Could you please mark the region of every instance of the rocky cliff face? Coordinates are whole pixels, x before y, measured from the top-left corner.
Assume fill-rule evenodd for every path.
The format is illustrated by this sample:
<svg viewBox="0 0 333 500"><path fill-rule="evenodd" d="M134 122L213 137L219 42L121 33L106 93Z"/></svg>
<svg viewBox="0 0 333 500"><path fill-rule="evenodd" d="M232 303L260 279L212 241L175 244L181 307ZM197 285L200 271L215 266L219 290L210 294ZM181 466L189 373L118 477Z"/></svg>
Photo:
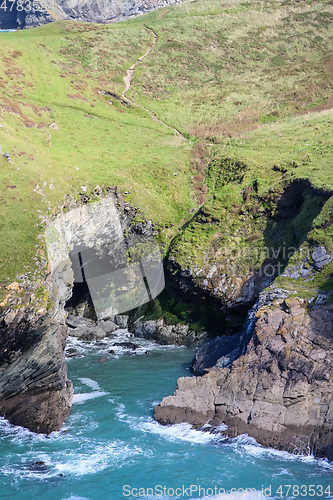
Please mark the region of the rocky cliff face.
<svg viewBox="0 0 333 500"><path fill-rule="evenodd" d="M224 423L228 426L226 433L230 438L245 432L256 438L261 444L294 452L313 453L317 456L333 459L333 390L332 386L333 350L333 304L327 304L322 307L307 309L306 301L288 298L284 299L279 298L259 307L255 315L252 331L243 354L226 359L236 344L229 346L230 338L221 338L218 352L203 377L179 378L175 395L166 397L155 409L155 419L163 424L186 422L198 427L209 421L212 426ZM198 370L205 355L202 351L195 361ZM206 350L211 355L214 350L212 345Z"/></svg>
<svg viewBox="0 0 333 500"><path fill-rule="evenodd" d="M49 433L60 428L70 411L73 392L72 384L67 378L67 370L64 351L68 333L66 319L65 305L72 293L74 278L70 253L76 246L92 247L104 237L115 242L123 235L113 198L107 198L97 203L84 205L60 216L50 224L46 231L49 267L43 282L33 284L27 281L21 285L14 283L8 287L8 296L0 305L0 331L1 339L0 362L0 414L11 422L37 432Z"/></svg>
<svg viewBox="0 0 333 500"><path fill-rule="evenodd" d="M20 288L17 283L12 284L16 295L24 295L23 303L19 308L15 303L10 307L1 308L0 323L1 346L0 355L0 414L14 424L24 426L35 432L48 433L59 429L70 411L73 392L72 384L68 379L64 351L67 334L67 328L64 323L64 305L71 292L73 276L69 262L64 260L44 282L44 291L48 287L53 297L54 308L48 313L45 307L38 308L38 299L35 301L36 287L28 288L30 284L26 283L26 289Z"/></svg>
<svg viewBox="0 0 333 500"><path fill-rule="evenodd" d="M19 24L23 27L31 27L57 20L74 20L98 23L107 23L122 20L160 8L177 3L180 3L184 0L96 0L92 1L64 0L58 0L53 2L45 1L40 1L41 9L33 13L27 12L23 18L21 13L18 13L19 17Z"/></svg>

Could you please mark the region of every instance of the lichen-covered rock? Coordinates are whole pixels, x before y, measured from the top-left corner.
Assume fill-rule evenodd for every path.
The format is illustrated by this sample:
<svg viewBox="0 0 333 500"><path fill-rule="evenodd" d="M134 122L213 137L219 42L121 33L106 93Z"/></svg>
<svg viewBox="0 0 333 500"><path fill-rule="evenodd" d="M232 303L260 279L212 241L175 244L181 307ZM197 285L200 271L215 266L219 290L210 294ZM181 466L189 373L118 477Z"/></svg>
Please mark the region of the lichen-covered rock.
<svg viewBox="0 0 333 500"><path fill-rule="evenodd" d="M163 423L177 423L185 421L197 426L210 420L211 425L218 425L223 422L228 426L227 433L230 438L245 432L256 438L261 444L290 451L312 452L317 456L333 459L333 305L329 304L323 307L308 311L305 304L302 300L288 298L284 300L279 299L259 308L256 314L256 323L244 353L236 359L227 367L220 368L216 366L208 369L208 373L202 377L179 379L177 388L173 396L166 397L155 409L155 419ZM206 399L202 399L201 394L206 394ZM201 402L198 406L197 395Z"/></svg>

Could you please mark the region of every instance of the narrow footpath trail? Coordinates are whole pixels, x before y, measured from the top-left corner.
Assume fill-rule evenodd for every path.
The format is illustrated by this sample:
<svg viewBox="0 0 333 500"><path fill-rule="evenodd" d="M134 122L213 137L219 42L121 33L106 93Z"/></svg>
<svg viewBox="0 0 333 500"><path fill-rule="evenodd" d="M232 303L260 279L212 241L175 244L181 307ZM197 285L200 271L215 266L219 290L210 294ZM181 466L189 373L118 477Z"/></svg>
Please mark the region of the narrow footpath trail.
<svg viewBox="0 0 333 500"><path fill-rule="evenodd" d="M132 85L132 80L135 70L136 66L145 58L149 55L156 45L158 40L158 36L153 29L146 26L146 29L152 33L154 37L154 41L152 45L148 47L144 55L138 58L136 62L127 70L127 74L123 79L125 83L125 87L122 96L123 100L130 104L138 107L142 109L151 116L153 120L160 123L166 127L174 131L175 134L183 139L185 139L184 135L180 131L173 127L168 125L157 117L153 112L141 105L135 102L133 95L134 95L134 89ZM132 87L131 99L127 98L125 94L131 89Z"/></svg>

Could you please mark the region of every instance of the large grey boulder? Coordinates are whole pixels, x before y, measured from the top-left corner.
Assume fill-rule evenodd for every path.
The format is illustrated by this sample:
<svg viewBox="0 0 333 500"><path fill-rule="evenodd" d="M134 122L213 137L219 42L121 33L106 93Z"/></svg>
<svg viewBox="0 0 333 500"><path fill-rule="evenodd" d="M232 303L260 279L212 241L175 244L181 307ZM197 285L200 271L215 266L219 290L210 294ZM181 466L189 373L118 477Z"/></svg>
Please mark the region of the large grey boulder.
<svg viewBox="0 0 333 500"><path fill-rule="evenodd" d="M325 247L321 246L316 248L314 252L312 254L312 258L314 262L314 266L317 271L319 271L327 264L331 261L333 257L332 255L327 253Z"/></svg>
<svg viewBox="0 0 333 500"><path fill-rule="evenodd" d="M92 321L85 318L79 316L69 315L66 319L66 324L71 328L76 328L82 326L87 326L85 327L92 326Z"/></svg>
<svg viewBox="0 0 333 500"><path fill-rule="evenodd" d="M110 320L106 321L102 320L98 323L98 327L102 329L105 333L107 335L114 333L119 327L117 324Z"/></svg>
<svg viewBox="0 0 333 500"><path fill-rule="evenodd" d="M130 318L126 315L116 315L113 319L114 323L120 327L121 328L127 328L128 324L128 319Z"/></svg>
<svg viewBox="0 0 333 500"><path fill-rule="evenodd" d="M77 328L76 328L70 332L70 336L79 338L81 340L87 340L85 341L94 340L101 340L105 338L106 334L100 327L96 326L81 326Z"/></svg>

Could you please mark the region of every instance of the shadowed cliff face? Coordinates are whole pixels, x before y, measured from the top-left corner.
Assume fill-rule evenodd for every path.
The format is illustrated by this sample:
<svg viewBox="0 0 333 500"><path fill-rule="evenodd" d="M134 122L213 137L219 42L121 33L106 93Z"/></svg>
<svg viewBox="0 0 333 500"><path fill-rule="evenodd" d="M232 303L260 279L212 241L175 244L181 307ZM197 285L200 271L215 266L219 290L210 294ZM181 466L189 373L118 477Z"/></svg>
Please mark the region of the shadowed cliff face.
<svg viewBox="0 0 333 500"><path fill-rule="evenodd" d="M332 376L333 360L333 305L329 304L324 307L307 312L302 302L295 299L287 299L283 301L277 300L266 306L261 307L256 314L256 324L244 354L223 369L223 363L218 362L202 377L185 378L179 379L175 395L164 398L159 406L155 406L155 419L162 423L177 423L185 421L199 427L209 421L212 426L224 423L228 426L226 433L230 437L245 433L254 437L261 444L294 452L313 453L317 456L333 459L333 420L332 416L333 402Z"/></svg>
<svg viewBox="0 0 333 500"><path fill-rule="evenodd" d="M73 392L72 384L67 378L67 368L65 360L64 351L67 334L63 311L65 300L70 296L73 276L69 260L66 260L54 271L50 285L54 303L54 310L45 316L43 311L36 311L29 303L18 309L11 308L4 311L1 316L0 331L1 340L0 363L0 414L14 424L26 427L33 431L47 434L55 430L59 430L70 411Z"/></svg>
<svg viewBox="0 0 333 500"><path fill-rule="evenodd" d="M132 228L133 234L127 236L127 244L124 243L123 223L130 225L131 221L130 217L123 218L119 199L116 207L113 195L100 200L79 206L73 204L73 210L59 216L48 225L45 235L48 253L48 273L38 291L31 282L24 283L22 287L14 281L6 290L14 290L25 299L20 298L17 304L6 300L0 304L0 415L8 419L11 423L25 427L35 432L48 433L60 429L71 408L73 392L72 383L68 380L64 349L68 333L65 306L72 294L74 281L78 276L79 267L70 260L78 257L73 250L80 248L86 260L81 265L88 283L94 282L89 273L93 271L97 272L99 285L101 276L111 274L112 278L126 266L132 270L128 273L132 277L134 264L129 267L127 251L129 247L133 259L140 258L147 271L146 276L149 283L151 293L155 292L153 279L156 275L154 254L141 253L152 249L142 235L150 236L152 232L151 224L147 223L145 227ZM36 307L38 301L30 297L40 293L42 288L50 298L49 307ZM118 280L119 287L117 292L129 284ZM107 303L109 317L114 308L112 304ZM100 288L89 287L90 291L100 292ZM117 270L110 267L112 261ZM141 285L140 291L143 286L142 275ZM99 304L96 298L94 305ZM113 279L112 283L118 283Z"/></svg>
<svg viewBox="0 0 333 500"><path fill-rule="evenodd" d="M68 331L65 322L66 316L65 305L72 293L74 277L69 254L76 245L85 244L92 247L103 232L111 237L122 234L113 200L105 200L93 206L84 206L71 211L59 217L51 224L46 232L49 266L49 274L45 279L43 285L49 292L52 305L48 313L45 307L36 311L36 306L29 298L33 286L27 282L26 298L22 305L18 308L12 306L2 310L0 317L0 414L14 424L26 427L35 432L48 433L60 429L71 408L73 392L72 384L67 378L67 369L64 352ZM19 290L23 294L23 289L16 283Z"/></svg>
<svg viewBox="0 0 333 500"><path fill-rule="evenodd" d="M41 327L30 328L28 324L23 324L18 327L10 326L8 332L14 335L16 352L11 349L11 342L6 343L8 351L11 350L11 356L1 367L1 390L0 413L12 423L26 427L35 432L49 433L55 430L59 430L70 411L73 392L72 384L67 378L67 369L63 353L68 330L64 325L60 325L47 321ZM12 357L17 357L14 362L9 362ZM26 339L31 346L27 349Z"/></svg>

